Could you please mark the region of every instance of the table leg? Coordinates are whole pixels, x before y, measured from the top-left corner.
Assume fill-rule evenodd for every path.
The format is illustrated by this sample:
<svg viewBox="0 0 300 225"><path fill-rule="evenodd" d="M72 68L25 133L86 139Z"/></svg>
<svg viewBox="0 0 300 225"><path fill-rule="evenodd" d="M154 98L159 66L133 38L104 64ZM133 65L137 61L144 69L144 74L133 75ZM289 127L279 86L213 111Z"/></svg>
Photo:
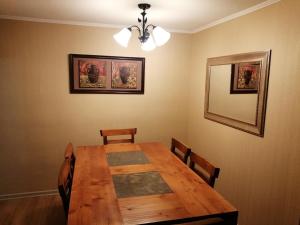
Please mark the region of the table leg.
<svg viewBox="0 0 300 225"><path fill-rule="evenodd" d="M232 213L228 213L224 215L220 216L224 221L223 223L222 221L222 225L237 225L238 221L238 212L234 212Z"/></svg>

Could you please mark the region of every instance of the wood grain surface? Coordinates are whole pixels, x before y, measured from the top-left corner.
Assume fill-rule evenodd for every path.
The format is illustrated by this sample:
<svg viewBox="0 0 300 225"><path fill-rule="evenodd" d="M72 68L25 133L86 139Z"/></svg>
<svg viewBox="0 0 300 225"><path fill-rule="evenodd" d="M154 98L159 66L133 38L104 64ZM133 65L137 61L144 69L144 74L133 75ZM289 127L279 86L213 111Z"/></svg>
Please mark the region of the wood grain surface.
<svg viewBox="0 0 300 225"><path fill-rule="evenodd" d="M42 196L28 197L13 199L4 200L0 201L0 224L3 225L62 225L66 224L66 218L64 214L63 206L59 195L50 195L46 196Z"/></svg>
<svg viewBox="0 0 300 225"><path fill-rule="evenodd" d="M126 224L130 225L135 224L141 224L161 222L166 222L170 224L185 222L219 216L228 220L228 224L237 224L237 211L234 207L182 162L165 146L159 143L151 143L133 144L129 144L114 144L102 146L95 146L79 147L77 151L77 158L73 183L68 221L68 225L105 224ZM115 190L112 178L112 174L124 174L141 172L158 171L163 179L174 192L160 195L139 196L123 198L118 199ZM138 150L143 151L149 160L150 164L109 167L106 158L106 153L110 152L131 151L136 151Z"/></svg>

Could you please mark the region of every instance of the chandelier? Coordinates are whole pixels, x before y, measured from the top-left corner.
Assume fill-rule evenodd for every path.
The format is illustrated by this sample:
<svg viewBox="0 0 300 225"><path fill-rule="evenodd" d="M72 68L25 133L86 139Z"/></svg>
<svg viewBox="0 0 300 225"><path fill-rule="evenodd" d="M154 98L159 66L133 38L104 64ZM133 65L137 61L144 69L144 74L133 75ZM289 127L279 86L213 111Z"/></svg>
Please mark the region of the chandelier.
<svg viewBox="0 0 300 225"><path fill-rule="evenodd" d="M134 29L138 30L139 34L138 40L139 39L141 43L141 48L146 51L150 51L154 49L157 46L161 46L165 44L170 38L170 33L166 31L162 28L151 24L147 24L146 10L150 8L151 6L150 4L144 3L140 3L142 4L138 4L138 7L144 11L141 12L142 18L138 18L138 22L140 23L140 26L134 25L124 28L113 36L117 43L124 47L127 47L130 39L132 30Z"/></svg>

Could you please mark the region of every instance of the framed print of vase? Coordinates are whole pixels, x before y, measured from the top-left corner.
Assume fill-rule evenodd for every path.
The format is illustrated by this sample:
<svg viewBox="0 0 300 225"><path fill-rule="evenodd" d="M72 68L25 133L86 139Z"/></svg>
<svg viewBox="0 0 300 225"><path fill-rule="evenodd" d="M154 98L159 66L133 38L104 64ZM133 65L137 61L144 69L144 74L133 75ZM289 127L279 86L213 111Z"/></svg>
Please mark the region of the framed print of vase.
<svg viewBox="0 0 300 225"><path fill-rule="evenodd" d="M70 54L69 57L70 83L70 93L88 93L111 94L144 94L144 89L145 63L145 58L133 57L112 56L94 55Z"/></svg>

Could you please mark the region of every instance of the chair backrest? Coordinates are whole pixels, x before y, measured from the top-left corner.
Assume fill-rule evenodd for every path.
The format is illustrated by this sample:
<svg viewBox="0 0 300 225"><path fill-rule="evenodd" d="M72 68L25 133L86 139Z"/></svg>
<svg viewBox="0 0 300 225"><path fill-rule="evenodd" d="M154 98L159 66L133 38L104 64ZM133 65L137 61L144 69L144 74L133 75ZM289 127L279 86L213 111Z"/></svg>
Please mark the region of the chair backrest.
<svg viewBox="0 0 300 225"><path fill-rule="evenodd" d="M221 169L214 166L206 160L193 152L191 152L190 159L190 168L195 172L202 178L212 187L214 187L215 182L216 178L218 178L220 170ZM199 169L195 166L197 165L200 167Z"/></svg>
<svg viewBox="0 0 300 225"><path fill-rule="evenodd" d="M137 132L137 128L130 128L126 129L116 129L104 130L100 130L100 133L103 138L103 143L104 145L108 144L119 143L134 143L134 137ZM108 140L108 137L111 136L120 136L123 135L129 135L132 137L128 139L121 139L115 140L117 139L112 140Z"/></svg>
<svg viewBox="0 0 300 225"><path fill-rule="evenodd" d="M69 159L71 164L71 172L73 176L74 171L76 158L74 153L74 149L72 143L68 143L68 144L65 150L64 157L65 159Z"/></svg>
<svg viewBox="0 0 300 225"><path fill-rule="evenodd" d="M188 158L191 152L191 149L179 141L174 138L172 138L171 145L171 151L185 163L187 163ZM175 150L179 150L182 154L181 154Z"/></svg>
<svg viewBox="0 0 300 225"><path fill-rule="evenodd" d="M73 177L71 173L71 163L70 159L65 159L60 169L59 175L58 178L58 190L63 204L64 210L66 217L68 214L69 204L70 200L71 190Z"/></svg>

